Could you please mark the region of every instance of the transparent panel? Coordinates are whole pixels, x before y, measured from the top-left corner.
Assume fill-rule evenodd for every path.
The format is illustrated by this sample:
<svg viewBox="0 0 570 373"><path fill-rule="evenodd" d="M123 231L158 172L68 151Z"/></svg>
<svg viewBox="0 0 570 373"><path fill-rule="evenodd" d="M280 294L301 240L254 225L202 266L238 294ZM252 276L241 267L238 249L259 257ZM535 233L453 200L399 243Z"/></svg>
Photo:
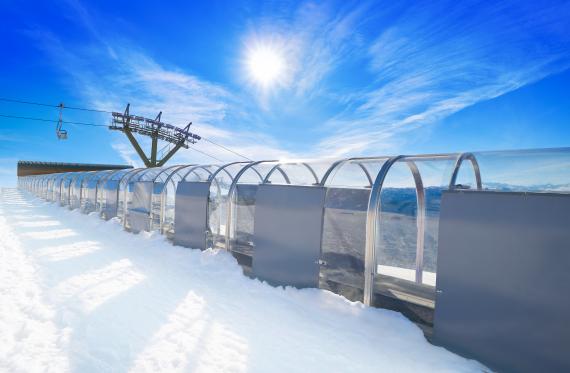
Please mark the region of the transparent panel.
<svg viewBox="0 0 570 373"><path fill-rule="evenodd" d="M225 166L219 169L211 179L209 191L208 206L208 236L209 245L214 248L225 248L225 244L226 228L228 212L228 195L234 176L248 163L238 163Z"/></svg>
<svg viewBox="0 0 570 373"><path fill-rule="evenodd" d="M236 180L230 204L231 212L230 229L229 250L237 256L238 260L247 272L250 270L254 247L253 238L256 195L259 184L261 184L270 172L274 172L272 178L275 180L281 180L286 183L286 178L280 169L275 169L276 162L262 162L259 163L247 165L240 177Z"/></svg>
<svg viewBox="0 0 570 373"><path fill-rule="evenodd" d="M415 280L424 284L435 287L436 281L439 222L442 192L448 189L450 181L456 161L454 157L450 158L430 159L421 159L414 161L420 173L424 190L425 202L425 225L423 254L421 266L422 268L421 278Z"/></svg>
<svg viewBox="0 0 570 373"><path fill-rule="evenodd" d="M397 162L391 168L384 182L381 193L381 203L377 229L377 270L379 274L415 282L417 230L417 217L418 209L416 191L414 179L406 162Z"/></svg>
<svg viewBox="0 0 570 373"><path fill-rule="evenodd" d="M57 202L59 202L61 193L61 187L63 178L67 175L64 173L60 173L55 177L52 185L51 196L50 201Z"/></svg>
<svg viewBox="0 0 570 373"><path fill-rule="evenodd" d="M570 148L554 148L552 149L543 149L508 151L481 152L473 153L479 166L484 190L501 191L534 192L543 192L566 193L570 192ZM456 184L464 185L470 189L476 189L472 174L470 162L466 160L462 163Z"/></svg>
<svg viewBox="0 0 570 373"><path fill-rule="evenodd" d="M364 265L366 238L366 223L368 202L371 191L370 187L379 170L387 158L359 159L342 161L336 165L325 182L327 188L325 200L321 254L322 264L320 268L319 287L342 295L353 301L362 301L362 290L364 286Z"/></svg>
<svg viewBox="0 0 570 373"><path fill-rule="evenodd" d="M81 193L80 206L81 212L86 213L92 212L96 210L96 201L97 181L104 175L108 174L111 171L96 171L98 172L91 173L87 176L81 181Z"/></svg>
<svg viewBox="0 0 570 373"><path fill-rule="evenodd" d="M83 193L82 186L84 180L92 176L96 172L82 172L77 175L73 180L71 186L70 197L70 201L69 205L70 209L76 209L81 207L82 191Z"/></svg>
<svg viewBox="0 0 570 373"><path fill-rule="evenodd" d="M129 172L124 175L119 179L117 201L117 217L126 225L125 215L126 217L128 206L128 202L130 199L129 193L131 193L129 186L131 182L137 175L146 171L148 169L136 169Z"/></svg>
<svg viewBox="0 0 570 373"><path fill-rule="evenodd" d="M268 176L267 183L283 183L284 180L287 184L300 185L317 185L320 181L319 176L312 165L305 163L287 163L276 165L274 171ZM285 180L286 176L288 180Z"/></svg>
<svg viewBox="0 0 570 373"><path fill-rule="evenodd" d="M70 172L72 173L68 173L63 177L61 185L60 204L60 205L65 206L63 205L68 205L70 201L71 190L71 186L75 178L80 173L74 172Z"/></svg>
<svg viewBox="0 0 570 373"><path fill-rule="evenodd" d="M182 170L188 170L189 166L173 166L162 170L164 171L156 176L153 182L154 183L153 187L151 205L150 230L160 230L162 233L162 223L163 219L162 217L166 211L166 195L165 190L170 183L171 186L173 178L179 181L181 176L177 173Z"/></svg>

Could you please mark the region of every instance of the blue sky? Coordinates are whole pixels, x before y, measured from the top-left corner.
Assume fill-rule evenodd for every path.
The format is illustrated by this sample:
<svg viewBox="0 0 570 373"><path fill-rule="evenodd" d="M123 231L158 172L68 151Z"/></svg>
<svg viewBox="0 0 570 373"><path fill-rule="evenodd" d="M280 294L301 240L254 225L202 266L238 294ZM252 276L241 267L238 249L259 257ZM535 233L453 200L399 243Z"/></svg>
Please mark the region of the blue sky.
<svg viewBox="0 0 570 373"><path fill-rule="evenodd" d="M65 1L45 2L3 0L2 4L0 97L119 111L130 103L132 113L151 116L163 111L163 120L181 126L192 120L194 131L253 158L322 157L568 146L570 137L570 1L378 1L298 2L268 1L188 2ZM52 123L0 118L0 185L13 184L17 159L105 163L140 163L123 135L103 128L67 125L69 140L57 141ZM279 52L284 66L277 80L265 87L252 80L247 56L260 45ZM18 115L57 119L57 109L0 102L0 114ZM109 124L108 114L65 111L65 120ZM171 163L213 162L201 154L188 149L178 154ZM236 156L203 142L196 147L226 161L236 160Z"/></svg>

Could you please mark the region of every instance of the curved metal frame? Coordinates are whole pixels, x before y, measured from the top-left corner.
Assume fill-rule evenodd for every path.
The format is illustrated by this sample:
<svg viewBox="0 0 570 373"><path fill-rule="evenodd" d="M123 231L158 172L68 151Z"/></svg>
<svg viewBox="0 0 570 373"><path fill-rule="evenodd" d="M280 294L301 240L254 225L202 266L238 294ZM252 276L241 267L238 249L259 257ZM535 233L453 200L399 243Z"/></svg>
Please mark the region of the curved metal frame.
<svg viewBox="0 0 570 373"><path fill-rule="evenodd" d="M197 176L196 171L198 169L202 169L209 174L208 178L202 181L206 182L208 182L207 181L213 173L209 168L210 167L223 167L218 165L211 164L209 165L204 165L194 166L189 170L181 177L181 181L185 181L186 177L192 173L195 173Z"/></svg>
<svg viewBox="0 0 570 373"><path fill-rule="evenodd" d="M232 200L239 180L244 173L249 169L253 167L262 163L266 163L277 162L274 160L266 160L262 161L251 162L240 170L236 175L233 180L228 192L228 197L226 202L228 203L228 209L226 219L225 245L225 249L229 251L230 245L230 230L232 215ZM264 181L267 177L264 179L258 171L254 169L260 178L261 183L264 183ZM276 168L274 167L268 172L271 172Z"/></svg>
<svg viewBox="0 0 570 373"><path fill-rule="evenodd" d="M196 173L195 170L198 169L202 169L211 175L213 173L207 168L216 165L186 165L177 170L169 175L165 181L164 186L160 193L161 205L160 221L159 226L159 231L164 235L165 212L166 204L166 197L165 193L167 189L168 184L173 177L181 171L187 168L191 168L182 176L180 181L183 181L186 177L192 173Z"/></svg>
<svg viewBox="0 0 570 373"><path fill-rule="evenodd" d="M287 184L291 184L290 180L286 172L279 166L283 165L278 163L270 170L262 181L264 184L269 182L269 179L273 173L274 173L277 169L284 178Z"/></svg>
<svg viewBox="0 0 570 373"><path fill-rule="evenodd" d="M343 166L348 163L354 162L361 168L365 175L369 183L369 185L371 188L374 182L368 170L362 163L362 161L387 160L391 157L387 156L380 156L378 157L355 157L343 159L335 162L331 165L324 175L321 181L320 186L326 186L326 182L334 177L338 171L340 171Z"/></svg>
<svg viewBox="0 0 570 373"><path fill-rule="evenodd" d="M271 176L277 169L286 180L287 184L292 184L287 174L280 166L293 165L301 165L308 169L311 174L315 180L315 183L312 185L319 185L319 179L313 168L309 164L305 162L279 162L272 168L263 179L262 183L268 183ZM277 162L279 161L270 161L273 162ZM262 162L267 162L265 161L259 161Z"/></svg>
<svg viewBox="0 0 570 373"><path fill-rule="evenodd" d="M478 186L480 189L481 181L478 164L473 154L469 153L461 153L457 154L440 154L413 156L402 155L390 158L383 165L377 176L372 188L367 211L366 228L365 263L364 284L364 305L372 305L374 294L374 278L377 273L376 242L377 234L377 229L376 229L381 211L381 193L384 182L388 173L394 164L400 161L405 161L410 169L415 182L417 205L418 205L417 216L416 265L416 282L422 283L423 277L423 258L425 227L425 192L420 172L414 160L419 159L449 159L456 158L456 161L449 185L450 189L457 176L459 168L463 159L470 159L473 166Z"/></svg>
<svg viewBox="0 0 570 373"><path fill-rule="evenodd" d="M66 201L67 199L67 206L69 203L71 187L71 184L77 175L83 173L81 172L71 172L66 175L62 178L62 182L60 184L60 197L58 202L60 206L64 206L66 205L62 200L62 196L63 192L62 188L64 187L64 181L68 180L68 177L70 182L69 186L69 190L67 192L67 196Z"/></svg>
<svg viewBox="0 0 570 373"><path fill-rule="evenodd" d="M80 206L79 208L81 212L84 212L85 189L88 189L87 185L85 185L95 177L101 174L107 174L105 175L113 174L116 172L124 171L122 170L101 170L99 171L94 171L91 175L86 177L82 179L81 185L80 200ZM97 204L97 188L100 180L101 179L97 180L97 184L95 186L95 207Z"/></svg>
<svg viewBox="0 0 570 373"><path fill-rule="evenodd" d="M101 191L102 193L102 188L107 181L114 175L120 172L126 170L124 169L120 170L116 170L109 172L102 177L97 180L95 186L95 211L100 212L101 212L103 206L99 204L99 199ZM126 171L129 172L131 171Z"/></svg>
<svg viewBox="0 0 570 373"><path fill-rule="evenodd" d="M60 176L58 188L59 190L57 194L57 201L54 197L53 202L57 202L57 204L61 205L61 185L66 176L67 176L65 172L62 173L57 175ZM56 178L57 180L57 177Z"/></svg>
<svg viewBox="0 0 570 373"><path fill-rule="evenodd" d="M456 181L463 161L467 159L471 162L475 174L476 184L477 190L482 190L482 182L479 165L475 156L473 153L462 153L456 162L452 175L449 185L449 189L452 190L457 189Z"/></svg>
<svg viewBox="0 0 570 373"><path fill-rule="evenodd" d="M83 179L91 173L97 172L95 171L82 171L84 172L79 172L72 178L69 189L68 201L69 209L73 209L71 195L72 197L72 192L75 188L75 184L77 180L80 176L83 176L79 188L79 206L81 203L81 199L82 187Z"/></svg>
<svg viewBox="0 0 570 373"><path fill-rule="evenodd" d="M219 173L223 171L231 178L233 183L235 176L231 175L227 169L229 167L233 165L239 164L243 164L246 165L251 163L253 162L247 161L235 161L237 162L233 162L225 164L212 173L206 182L207 182L211 183L216 177Z"/></svg>
<svg viewBox="0 0 570 373"><path fill-rule="evenodd" d="M174 166L166 167L155 176L152 180L153 185L151 193L151 204L149 212L149 217L151 220L150 226L152 230L152 219L153 215L152 204L153 199L156 195L160 197L159 227L160 232L162 233L162 221L161 223L162 218L164 205L163 200L163 193L162 193L165 188L170 177L175 174L180 170L187 167L191 166L193 165L176 165ZM164 173L168 172L170 170L174 170L168 174L164 182L163 181L163 186L160 193L155 193L154 187L156 183L158 178Z"/></svg>

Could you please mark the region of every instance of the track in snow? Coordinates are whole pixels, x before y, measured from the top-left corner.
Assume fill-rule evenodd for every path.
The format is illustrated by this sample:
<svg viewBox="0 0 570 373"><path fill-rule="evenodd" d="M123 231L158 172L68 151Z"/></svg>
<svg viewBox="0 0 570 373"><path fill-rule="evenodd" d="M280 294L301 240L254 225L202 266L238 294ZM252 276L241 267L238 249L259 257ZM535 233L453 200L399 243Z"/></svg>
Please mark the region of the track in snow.
<svg viewBox="0 0 570 373"><path fill-rule="evenodd" d="M275 288L244 276L232 256L225 252L191 250L173 246L160 235L143 233L138 235L124 232L117 221L104 222L93 215L88 216L47 203L14 189L2 189L0 200L0 371L100 372L105 371L290 372L406 371L482 371L484 367L428 343L419 329L398 313L365 307L329 292L316 289Z"/></svg>

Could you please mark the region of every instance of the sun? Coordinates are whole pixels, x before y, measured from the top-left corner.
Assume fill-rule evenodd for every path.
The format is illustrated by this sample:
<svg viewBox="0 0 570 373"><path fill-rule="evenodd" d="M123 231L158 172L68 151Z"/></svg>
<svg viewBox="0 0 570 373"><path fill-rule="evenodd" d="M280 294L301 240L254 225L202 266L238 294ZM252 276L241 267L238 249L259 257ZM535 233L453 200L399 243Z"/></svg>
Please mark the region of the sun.
<svg viewBox="0 0 570 373"><path fill-rule="evenodd" d="M267 87L276 83L283 77L285 67L284 63L284 59L281 53L275 48L268 46L256 46L256 47L248 51L247 60L247 65L251 78L258 84L264 87Z"/></svg>

